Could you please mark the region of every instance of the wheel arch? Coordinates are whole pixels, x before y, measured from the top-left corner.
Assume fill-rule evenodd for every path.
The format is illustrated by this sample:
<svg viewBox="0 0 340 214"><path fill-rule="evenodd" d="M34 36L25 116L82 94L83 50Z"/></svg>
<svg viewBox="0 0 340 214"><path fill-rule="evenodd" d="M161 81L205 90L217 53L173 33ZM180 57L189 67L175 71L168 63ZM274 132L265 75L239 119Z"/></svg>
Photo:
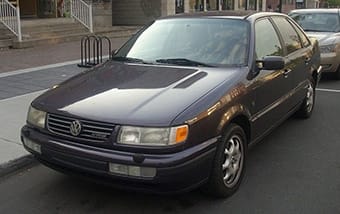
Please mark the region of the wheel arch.
<svg viewBox="0 0 340 214"><path fill-rule="evenodd" d="M241 110L239 111L232 111L230 110L224 114L224 116L221 120L221 121L219 125L219 129L220 133L223 133L227 128L229 124L233 123L239 125L244 131L246 135L247 139L247 143L251 142L251 123L247 111L244 111L244 108L240 108L242 107L236 109ZM230 109L235 109L235 107L234 107Z"/></svg>
<svg viewBox="0 0 340 214"><path fill-rule="evenodd" d="M229 122L232 123L239 125L244 131L246 135L247 139L247 141L248 145L251 140L251 127L249 119L247 116L241 114L236 116Z"/></svg>

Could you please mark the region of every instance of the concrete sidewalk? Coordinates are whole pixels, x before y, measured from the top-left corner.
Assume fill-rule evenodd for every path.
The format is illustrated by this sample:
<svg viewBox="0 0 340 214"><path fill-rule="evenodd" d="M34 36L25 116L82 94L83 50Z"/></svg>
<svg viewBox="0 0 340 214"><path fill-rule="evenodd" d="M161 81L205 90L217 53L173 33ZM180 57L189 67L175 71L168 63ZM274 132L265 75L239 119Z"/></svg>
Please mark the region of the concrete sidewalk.
<svg viewBox="0 0 340 214"><path fill-rule="evenodd" d="M33 99L42 93L41 91L25 95L7 99L0 100L0 117L2 122L0 126L0 176L7 174L16 169L20 168L20 166L28 164L33 161L28 152L24 148L20 140L20 129L25 123L28 106Z"/></svg>
<svg viewBox="0 0 340 214"><path fill-rule="evenodd" d="M32 100L49 88L85 70L84 68L80 68L73 62L47 66L40 68L25 70L21 70L13 72L5 73L0 74L0 116L1 120L0 127L0 176L7 174L21 167L30 163L34 160L28 152L24 149L20 139L20 129L25 123L28 108Z"/></svg>
<svg viewBox="0 0 340 214"><path fill-rule="evenodd" d="M80 40L75 42L71 42L51 45L40 46L31 48L23 49L14 49L0 50L0 73L35 67L53 64L60 63L67 61L78 60L80 57ZM129 38L125 37L123 38L112 38L111 40L112 46L112 50L117 49ZM103 54L105 55L109 54L104 51L108 49L104 45L103 50Z"/></svg>

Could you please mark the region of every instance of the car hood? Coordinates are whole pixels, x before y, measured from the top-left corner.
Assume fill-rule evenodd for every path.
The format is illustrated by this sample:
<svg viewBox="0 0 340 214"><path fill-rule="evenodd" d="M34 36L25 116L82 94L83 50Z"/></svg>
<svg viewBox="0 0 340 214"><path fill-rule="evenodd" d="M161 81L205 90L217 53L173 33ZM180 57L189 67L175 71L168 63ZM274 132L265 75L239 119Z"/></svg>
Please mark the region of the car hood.
<svg viewBox="0 0 340 214"><path fill-rule="evenodd" d="M225 68L200 68L146 65L138 64L132 64L110 61L100 66L85 72L74 77L61 84L57 87L46 92L35 100L32 105L47 112L111 123L130 125L157 126L168 126L176 116L187 108L204 95L226 80L230 80L237 77L240 73L240 68L233 69Z"/></svg>
<svg viewBox="0 0 340 214"><path fill-rule="evenodd" d="M306 32L309 37L313 37L317 39L318 40L320 45L332 44L334 42L335 38L340 36L340 33L328 32Z"/></svg>

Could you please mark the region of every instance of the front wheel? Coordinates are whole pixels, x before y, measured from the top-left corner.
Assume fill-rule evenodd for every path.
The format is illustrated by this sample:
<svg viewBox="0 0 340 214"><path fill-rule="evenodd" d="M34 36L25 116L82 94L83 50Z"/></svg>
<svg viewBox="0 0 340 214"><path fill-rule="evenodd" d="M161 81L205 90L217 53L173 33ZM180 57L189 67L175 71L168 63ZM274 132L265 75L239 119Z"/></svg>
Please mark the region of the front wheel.
<svg viewBox="0 0 340 214"><path fill-rule="evenodd" d="M245 133L243 129L238 125L234 124L230 124L219 141L218 144L215 157L212 168L211 174L208 182L204 188L210 194L217 197L227 197L233 194L237 190L240 185L245 169L245 159L246 155L247 141Z"/></svg>
<svg viewBox="0 0 340 214"><path fill-rule="evenodd" d="M340 65L339 65L337 70L334 74L334 78L337 80L340 80Z"/></svg>
<svg viewBox="0 0 340 214"><path fill-rule="evenodd" d="M315 86L314 81L311 80L310 79L307 88L307 90L305 98L300 108L297 112L297 116L301 118L309 118L312 114L315 104Z"/></svg>

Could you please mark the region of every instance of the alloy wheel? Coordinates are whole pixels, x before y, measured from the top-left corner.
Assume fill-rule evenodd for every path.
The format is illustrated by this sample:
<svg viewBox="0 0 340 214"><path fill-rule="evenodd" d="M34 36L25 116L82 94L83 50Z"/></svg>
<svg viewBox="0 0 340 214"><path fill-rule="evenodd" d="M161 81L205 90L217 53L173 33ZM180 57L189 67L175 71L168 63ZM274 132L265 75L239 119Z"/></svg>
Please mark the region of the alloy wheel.
<svg viewBox="0 0 340 214"><path fill-rule="evenodd" d="M311 83L310 82L307 89L306 102L306 108L307 112L311 112L313 108L314 102L314 89Z"/></svg>
<svg viewBox="0 0 340 214"><path fill-rule="evenodd" d="M234 186L238 181L240 177L242 171L244 159L243 154L243 144L242 139L239 135L234 135L229 138L225 145L224 154L224 160L222 164L223 176L223 180L225 185L230 188Z"/></svg>

